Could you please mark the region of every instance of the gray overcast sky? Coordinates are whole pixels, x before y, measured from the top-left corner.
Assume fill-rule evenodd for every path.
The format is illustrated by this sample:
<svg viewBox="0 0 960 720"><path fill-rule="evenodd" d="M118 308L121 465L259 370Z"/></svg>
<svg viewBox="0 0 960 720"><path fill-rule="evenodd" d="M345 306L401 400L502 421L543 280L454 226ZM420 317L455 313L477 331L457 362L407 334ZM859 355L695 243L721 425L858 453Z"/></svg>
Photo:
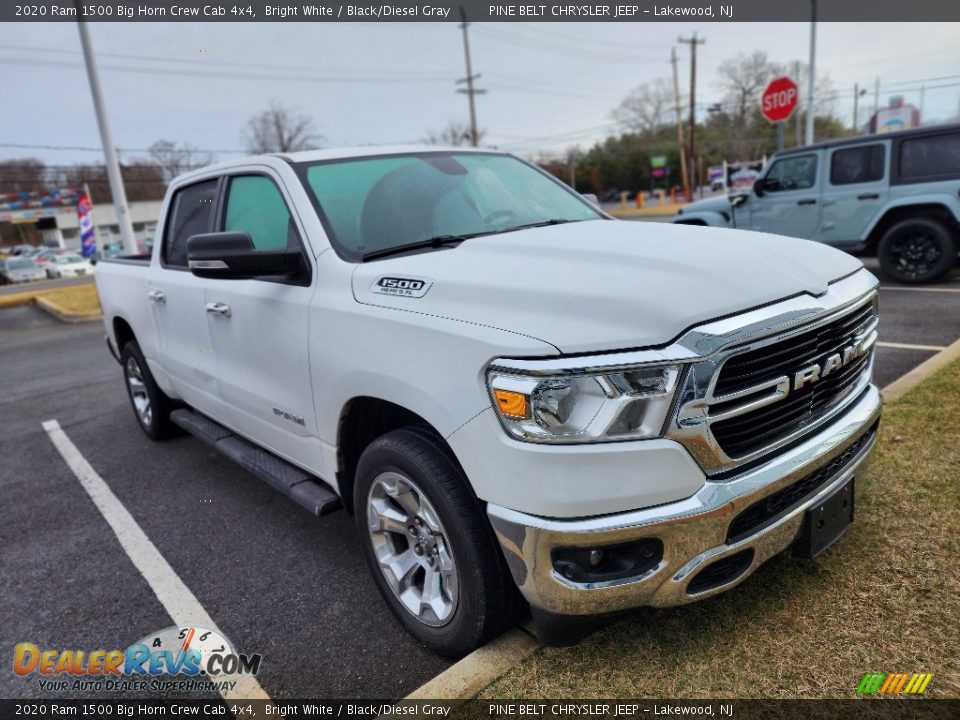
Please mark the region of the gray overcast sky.
<svg viewBox="0 0 960 720"><path fill-rule="evenodd" d="M121 148L145 148L161 137L201 148L239 149L246 120L274 100L313 116L327 146L419 141L429 129L442 129L450 119L466 120L466 98L454 93L454 79L464 75L461 35L457 24L189 23L94 23L91 29L116 144ZM633 86L660 77L671 78L669 55L677 36L697 32L708 41L698 52L698 100L706 104L721 98L716 71L719 62L740 52L765 51L775 61L807 60L809 25L805 23L477 24L470 28L474 67L489 94L477 98L478 118L490 144L527 154L579 144L586 145L612 131L610 111ZM818 25L818 71L829 75L838 93L837 110L849 123L854 82L871 88L863 102L871 106L875 77L881 80L881 104L894 93L918 104L920 81L926 81L924 115L927 120L957 117L960 108L960 25L927 23ZM99 146L99 138L74 23L0 24L0 63L4 68L4 99L0 107L0 144ZM36 156L54 165L102 159L98 152L0 148L0 157ZM678 45L682 93L689 86L689 48ZM171 62L109 55L168 58Z"/></svg>

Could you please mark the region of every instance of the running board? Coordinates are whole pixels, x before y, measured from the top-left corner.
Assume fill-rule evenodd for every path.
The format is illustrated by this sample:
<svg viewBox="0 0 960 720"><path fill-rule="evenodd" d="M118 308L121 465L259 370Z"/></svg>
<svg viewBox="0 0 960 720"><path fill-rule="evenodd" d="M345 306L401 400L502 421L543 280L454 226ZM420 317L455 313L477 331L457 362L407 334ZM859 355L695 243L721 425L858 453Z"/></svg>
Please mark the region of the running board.
<svg viewBox="0 0 960 720"><path fill-rule="evenodd" d="M334 492L317 478L271 453L236 435L226 428L205 416L190 409L177 409L170 413L171 421L245 469L318 517L342 508L342 502Z"/></svg>

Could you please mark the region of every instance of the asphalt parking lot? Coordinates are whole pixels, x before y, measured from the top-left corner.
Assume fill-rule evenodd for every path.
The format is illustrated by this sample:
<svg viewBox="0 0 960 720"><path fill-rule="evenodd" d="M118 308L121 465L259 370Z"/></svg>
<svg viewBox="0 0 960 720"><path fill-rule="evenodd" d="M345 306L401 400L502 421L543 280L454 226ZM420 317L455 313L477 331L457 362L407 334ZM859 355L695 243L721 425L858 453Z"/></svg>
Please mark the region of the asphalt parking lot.
<svg viewBox="0 0 960 720"><path fill-rule="evenodd" d="M401 630L382 602L362 560L352 521L342 511L319 520L189 436L154 444L141 433L129 408L120 369L104 348L101 323L62 325L30 305L0 310L0 568L4 586L0 598L0 648L31 641L42 648L121 648L174 622L54 446L41 424L54 418L187 587L239 651L264 655L258 681L270 697L401 698L450 664L420 646ZM878 385L886 385L960 337L960 269L947 282L917 289L883 283L881 291L881 339L874 372ZM22 679L4 671L0 676L0 697L52 697L38 687L36 676Z"/></svg>

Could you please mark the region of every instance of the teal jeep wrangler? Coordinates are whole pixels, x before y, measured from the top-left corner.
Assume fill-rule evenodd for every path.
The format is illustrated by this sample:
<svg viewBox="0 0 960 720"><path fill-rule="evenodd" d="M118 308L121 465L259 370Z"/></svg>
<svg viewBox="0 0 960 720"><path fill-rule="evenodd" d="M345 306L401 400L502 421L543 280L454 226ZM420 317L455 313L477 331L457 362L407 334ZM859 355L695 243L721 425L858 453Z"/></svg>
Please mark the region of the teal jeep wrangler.
<svg viewBox="0 0 960 720"><path fill-rule="evenodd" d="M934 282L955 267L960 251L960 125L945 125L878 135L856 137L781 151L769 160L750 193L704 199L684 206L673 219L675 223L747 229L819 241L852 252L876 255L884 272L902 283Z"/></svg>

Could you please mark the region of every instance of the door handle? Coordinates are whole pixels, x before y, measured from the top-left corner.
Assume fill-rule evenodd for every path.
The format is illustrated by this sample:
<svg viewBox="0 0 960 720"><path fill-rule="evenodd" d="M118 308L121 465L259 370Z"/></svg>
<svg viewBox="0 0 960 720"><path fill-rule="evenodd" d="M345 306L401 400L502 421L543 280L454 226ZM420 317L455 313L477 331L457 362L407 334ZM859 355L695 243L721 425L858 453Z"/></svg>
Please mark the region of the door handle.
<svg viewBox="0 0 960 720"><path fill-rule="evenodd" d="M817 200L812 198L806 198L808 199L803 199L799 200L797 204L800 205L811 205L816 204Z"/></svg>
<svg viewBox="0 0 960 720"><path fill-rule="evenodd" d="M159 290L150 290L147 294L148 299L152 302L159 304L165 303L166 298L165 293Z"/></svg>
<svg viewBox="0 0 960 720"><path fill-rule="evenodd" d="M863 193L859 195L858 194L857 199L862 200L879 199L879 194L877 193Z"/></svg>
<svg viewBox="0 0 960 720"><path fill-rule="evenodd" d="M231 317L231 310L229 305L217 302L206 303L206 312L211 315L228 318Z"/></svg>

